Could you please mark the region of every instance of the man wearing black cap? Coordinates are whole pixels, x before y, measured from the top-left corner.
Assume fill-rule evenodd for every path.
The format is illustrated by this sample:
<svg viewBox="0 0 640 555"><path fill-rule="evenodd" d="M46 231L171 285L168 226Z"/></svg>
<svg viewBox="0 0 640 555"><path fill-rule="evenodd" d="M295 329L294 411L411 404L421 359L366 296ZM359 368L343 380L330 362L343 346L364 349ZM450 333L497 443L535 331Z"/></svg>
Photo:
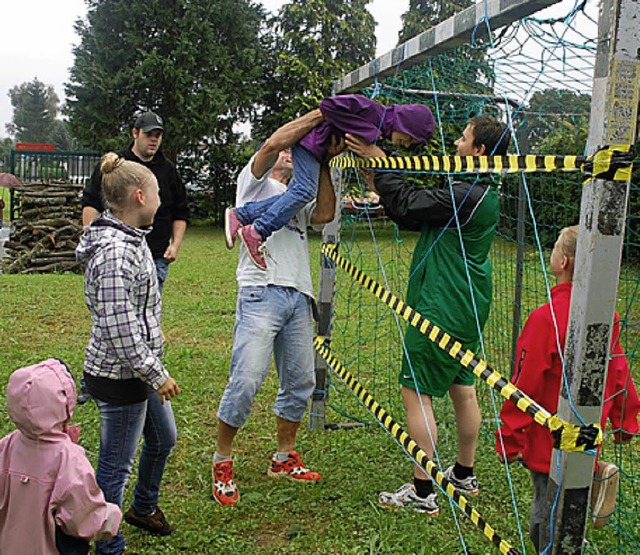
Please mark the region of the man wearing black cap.
<svg viewBox="0 0 640 555"><path fill-rule="evenodd" d="M169 270L169 264L176 259L189 219L185 188L173 164L166 158L160 150L164 131L162 118L153 112L147 111L138 116L132 129L133 143L126 149L116 153L127 160L135 161L149 168L157 178L160 190L161 205L156 214L152 230L146 237L156 266L159 287L161 292ZM104 210L102 198L102 177L98 163L90 180L83 192L82 209L83 225L87 225Z"/></svg>

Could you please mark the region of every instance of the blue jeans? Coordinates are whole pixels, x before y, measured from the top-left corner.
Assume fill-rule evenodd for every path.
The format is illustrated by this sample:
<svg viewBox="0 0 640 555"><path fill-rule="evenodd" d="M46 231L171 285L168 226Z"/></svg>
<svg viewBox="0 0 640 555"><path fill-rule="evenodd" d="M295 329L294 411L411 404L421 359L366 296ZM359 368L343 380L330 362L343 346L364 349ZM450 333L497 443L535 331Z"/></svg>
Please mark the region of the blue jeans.
<svg viewBox="0 0 640 555"><path fill-rule="evenodd" d="M296 144L292 147L293 167L293 174L285 193L267 198L260 201L250 202L236 208L236 214L239 220L245 225L253 224L256 231L266 240L271 234L285 226L299 211L316 197L318 186L320 170L320 163L308 150Z"/></svg>
<svg viewBox="0 0 640 555"><path fill-rule="evenodd" d="M248 419L253 402L269 371L273 352L280 383L274 407L275 414L288 421L295 422L301 421L315 386L312 313L309 298L293 288L274 286L249 286L240 288L238 292L236 319L229 380L221 400L217 416L228 425L237 428L242 427Z"/></svg>
<svg viewBox="0 0 640 555"><path fill-rule="evenodd" d="M100 415L100 449L96 478L106 500L122 507L124 490L130 476L140 439L143 435L144 441L139 462L138 477L134 492L133 509L140 515L147 515L154 512L158 504L159 490L167 459L177 439L177 430L171 404L168 400L161 404L156 392L152 391L144 402L126 405L115 405L96 400ZM120 533L109 541L95 543L97 554L120 555L124 552L125 543L123 535Z"/></svg>
<svg viewBox="0 0 640 555"><path fill-rule="evenodd" d="M158 258L153 260L156 268L159 292L162 294L164 284L168 276L169 270L169 266L170 262L165 258Z"/></svg>

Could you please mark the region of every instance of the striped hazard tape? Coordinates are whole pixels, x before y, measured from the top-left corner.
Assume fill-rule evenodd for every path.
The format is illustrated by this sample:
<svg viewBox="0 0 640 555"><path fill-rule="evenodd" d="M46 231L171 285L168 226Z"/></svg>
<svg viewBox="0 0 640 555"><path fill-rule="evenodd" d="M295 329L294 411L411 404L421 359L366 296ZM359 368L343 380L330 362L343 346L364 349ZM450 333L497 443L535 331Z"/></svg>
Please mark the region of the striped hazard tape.
<svg viewBox="0 0 640 555"><path fill-rule="evenodd" d="M631 145L617 145L601 148L592 157L578 156L533 155L475 156L414 156L402 157L398 156L363 158L348 156L333 157L329 165L340 169L357 168L408 171L419 171L447 173L523 173L562 171L582 171L587 177L621 181L630 181L633 161Z"/></svg>
<svg viewBox="0 0 640 555"><path fill-rule="evenodd" d="M521 553L498 534L470 504L468 500L450 483L436 465L408 434L389 414L345 368L332 354L324 338L319 336L314 341L315 348L331 368L345 383L378 420L407 451L430 476L441 486L448 496L454 500L482 533L505 555L517 555Z"/></svg>
<svg viewBox="0 0 640 555"><path fill-rule="evenodd" d="M552 433L555 447L564 451L581 452L592 450L602 443L603 437L601 426L597 424L578 426L564 421L550 413L496 371L469 349L465 349L461 343L391 293L336 252L336 245L324 243L321 252L344 270L355 280L393 310L412 326L416 328L463 366L471 371L507 399L511 400L520 410L527 413L539 424L548 428Z"/></svg>

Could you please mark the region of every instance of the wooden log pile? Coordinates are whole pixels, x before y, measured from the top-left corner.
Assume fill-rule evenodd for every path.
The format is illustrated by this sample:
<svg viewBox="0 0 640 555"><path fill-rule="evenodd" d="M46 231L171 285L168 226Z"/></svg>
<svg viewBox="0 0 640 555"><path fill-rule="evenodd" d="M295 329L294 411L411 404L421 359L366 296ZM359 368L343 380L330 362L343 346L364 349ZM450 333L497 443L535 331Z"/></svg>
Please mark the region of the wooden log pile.
<svg viewBox="0 0 640 555"><path fill-rule="evenodd" d="M7 273L45 273L70 271L78 273L82 271L82 265L75 261L75 249L83 230L81 222L81 196L83 185L60 181L36 182L23 185L15 189L15 200L18 204L19 217L13 221L9 238L4 247L6 254L2 261L2 272Z"/></svg>

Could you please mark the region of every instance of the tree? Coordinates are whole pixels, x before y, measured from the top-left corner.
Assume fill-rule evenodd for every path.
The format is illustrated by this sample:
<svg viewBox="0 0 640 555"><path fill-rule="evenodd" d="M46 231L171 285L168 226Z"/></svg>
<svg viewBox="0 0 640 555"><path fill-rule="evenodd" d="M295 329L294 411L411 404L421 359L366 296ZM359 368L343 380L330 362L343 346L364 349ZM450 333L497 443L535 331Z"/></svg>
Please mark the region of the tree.
<svg viewBox="0 0 640 555"><path fill-rule="evenodd" d="M332 94L333 80L371 60L375 52L375 21L366 8L371 0L294 0L280 8L279 17L271 18L269 26L274 35L270 39L271 58L266 66L263 98L264 112L254 131L264 137L280 125L317 106L321 99Z"/></svg>
<svg viewBox="0 0 640 555"><path fill-rule="evenodd" d="M475 5L474 0L410 0L408 11L401 16L403 26L399 34L399 43L405 42L411 38L445 20L466 8Z"/></svg>
<svg viewBox="0 0 640 555"><path fill-rule="evenodd" d="M263 8L247 0L87 0L89 8L86 21L78 20L75 27L81 42L74 50L75 59L65 91L68 97L66 109L73 135L89 146L102 151L119 147L130 137L129 129L137 111L152 109L164 118L166 137L162 147L166 155L174 161L179 153L205 145L228 142L234 138L232 128L235 122L249 117L260 94L259 84L264 56L260 39Z"/></svg>
<svg viewBox="0 0 640 555"><path fill-rule="evenodd" d="M532 151L544 154L583 154L588 134L591 100L591 96L587 94L577 93L570 90L549 88L542 91L535 92L530 98L525 111L530 147Z"/></svg>
<svg viewBox="0 0 640 555"><path fill-rule="evenodd" d="M31 82L26 82L10 89L9 95L14 112L12 123L6 125L7 131L16 138L17 142L34 142L39 143L48 142L55 123L59 108L59 99L52 86L44 84L36 78Z"/></svg>

